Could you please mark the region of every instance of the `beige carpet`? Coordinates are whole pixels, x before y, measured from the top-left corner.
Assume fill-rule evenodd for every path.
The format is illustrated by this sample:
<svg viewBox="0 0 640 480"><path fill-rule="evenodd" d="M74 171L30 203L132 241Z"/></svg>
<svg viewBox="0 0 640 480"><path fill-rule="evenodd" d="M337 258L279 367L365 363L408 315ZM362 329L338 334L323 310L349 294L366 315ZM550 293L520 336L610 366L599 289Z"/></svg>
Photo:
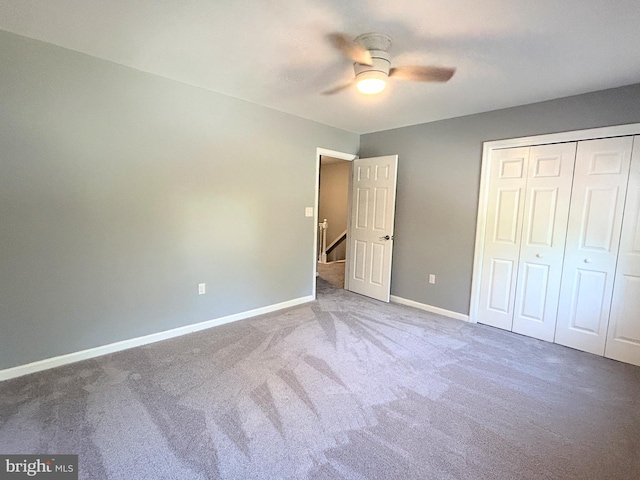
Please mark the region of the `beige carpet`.
<svg viewBox="0 0 640 480"><path fill-rule="evenodd" d="M326 263L326 264L318 262L318 276L333 286L340 289L344 288L345 268L345 261L340 261L338 262Z"/></svg>

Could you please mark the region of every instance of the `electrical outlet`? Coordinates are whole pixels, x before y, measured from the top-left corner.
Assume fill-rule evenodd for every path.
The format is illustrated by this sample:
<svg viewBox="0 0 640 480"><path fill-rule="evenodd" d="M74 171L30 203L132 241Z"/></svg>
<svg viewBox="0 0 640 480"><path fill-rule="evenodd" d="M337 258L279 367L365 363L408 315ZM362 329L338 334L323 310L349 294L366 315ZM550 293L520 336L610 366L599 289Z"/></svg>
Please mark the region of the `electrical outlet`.
<svg viewBox="0 0 640 480"><path fill-rule="evenodd" d="M206 292L206 284L204 283L199 283L198 286L198 294L201 295L205 294Z"/></svg>
<svg viewBox="0 0 640 480"><path fill-rule="evenodd" d="M314 213L314 208L312 207L305 207L305 217L313 217Z"/></svg>
<svg viewBox="0 0 640 480"><path fill-rule="evenodd" d="M435 284L436 282L436 276L433 274L429 274L429 283L431 284Z"/></svg>

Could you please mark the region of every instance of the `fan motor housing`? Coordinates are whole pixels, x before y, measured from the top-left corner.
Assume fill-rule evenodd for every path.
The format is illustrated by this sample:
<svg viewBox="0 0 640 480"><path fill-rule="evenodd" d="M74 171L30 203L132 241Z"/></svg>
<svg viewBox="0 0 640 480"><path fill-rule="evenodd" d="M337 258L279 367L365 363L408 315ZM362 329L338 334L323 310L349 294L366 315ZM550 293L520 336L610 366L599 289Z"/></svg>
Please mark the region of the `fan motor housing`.
<svg viewBox="0 0 640 480"><path fill-rule="evenodd" d="M362 73L367 72L373 71L380 72L386 76L388 76L390 68L390 60L388 52L380 50L370 50L371 55L372 59L372 65L365 65L357 63L354 63L354 70L356 77Z"/></svg>
<svg viewBox="0 0 640 480"><path fill-rule="evenodd" d="M376 32L372 32L359 35L354 40L355 42L361 45L368 50L379 50L387 52L390 48L392 43L391 37L385 34Z"/></svg>
<svg viewBox="0 0 640 480"><path fill-rule="evenodd" d="M370 32L358 36L354 41L364 47L370 52L372 59L372 65L363 65L358 63L354 63L354 69L356 78L366 72L372 72L369 76L373 75L378 76L383 78L388 76L390 68L390 57L388 51L392 43L391 37L385 34L374 32Z"/></svg>

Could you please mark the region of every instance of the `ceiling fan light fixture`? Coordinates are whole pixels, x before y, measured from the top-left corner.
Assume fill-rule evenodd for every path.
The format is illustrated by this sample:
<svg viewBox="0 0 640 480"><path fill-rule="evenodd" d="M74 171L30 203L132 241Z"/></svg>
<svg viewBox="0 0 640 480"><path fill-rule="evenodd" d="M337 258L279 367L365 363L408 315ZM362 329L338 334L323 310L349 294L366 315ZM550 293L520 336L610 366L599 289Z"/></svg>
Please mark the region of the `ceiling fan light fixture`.
<svg viewBox="0 0 640 480"><path fill-rule="evenodd" d="M328 35L334 46L345 56L352 61L355 75L355 79L348 83L322 92L325 96L337 93L351 86L355 82L359 92L368 95L375 95L383 91L389 78L419 82L447 82L454 74L457 69L449 67L440 67L432 65L416 65L402 66L391 68L391 64L389 52L392 42L391 37L385 34L374 32L363 34L352 40L345 34L337 32Z"/></svg>
<svg viewBox="0 0 640 480"><path fill-rule="evenodd" d="M384 72L376 71L366 71L357 75L357 88L362 94L372 95L380 93L386 86L387 76Z"/></svg>

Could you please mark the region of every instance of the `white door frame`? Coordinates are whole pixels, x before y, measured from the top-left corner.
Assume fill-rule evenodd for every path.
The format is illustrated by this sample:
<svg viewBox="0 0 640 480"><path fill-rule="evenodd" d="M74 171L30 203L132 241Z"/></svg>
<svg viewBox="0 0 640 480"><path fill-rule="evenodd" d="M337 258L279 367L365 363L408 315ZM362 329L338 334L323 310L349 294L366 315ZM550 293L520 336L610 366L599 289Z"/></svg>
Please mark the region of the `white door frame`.
<svg viewBox="0 0 640 480"><path fill-rule="evenodd" d="M480 279L484 248L483 241L486 229L486 212L489 192L488 190L491 155L493 150L516 147L529 146L613 137L640 135L640 123L630 124L581 130L501 140L484 142L483 147L478 208L477 222L470 303L469 312L469 321L477 324L478 311L480 300Z"/></svg>
<svg viewBox="0 0 640 480"><path fill-rule="evenodd" d="M316 298L317 280L318 246L318 228L319 192L319 180L321 156L327 156L348 161L352 161L360 157L356 154L352 154L321 148L316 148L316 155L315 191L314 210L314 239L313 262L312 295L314 299ZM347 242L345 265L346 268L350 259L350 253L349 242ZM348 211L351 212L351 179L349 183ZM350 238L350 223L348 220L347 225L347 238ZM348 290L348 279L345 273L345 283L344 288Z"/></svg>

